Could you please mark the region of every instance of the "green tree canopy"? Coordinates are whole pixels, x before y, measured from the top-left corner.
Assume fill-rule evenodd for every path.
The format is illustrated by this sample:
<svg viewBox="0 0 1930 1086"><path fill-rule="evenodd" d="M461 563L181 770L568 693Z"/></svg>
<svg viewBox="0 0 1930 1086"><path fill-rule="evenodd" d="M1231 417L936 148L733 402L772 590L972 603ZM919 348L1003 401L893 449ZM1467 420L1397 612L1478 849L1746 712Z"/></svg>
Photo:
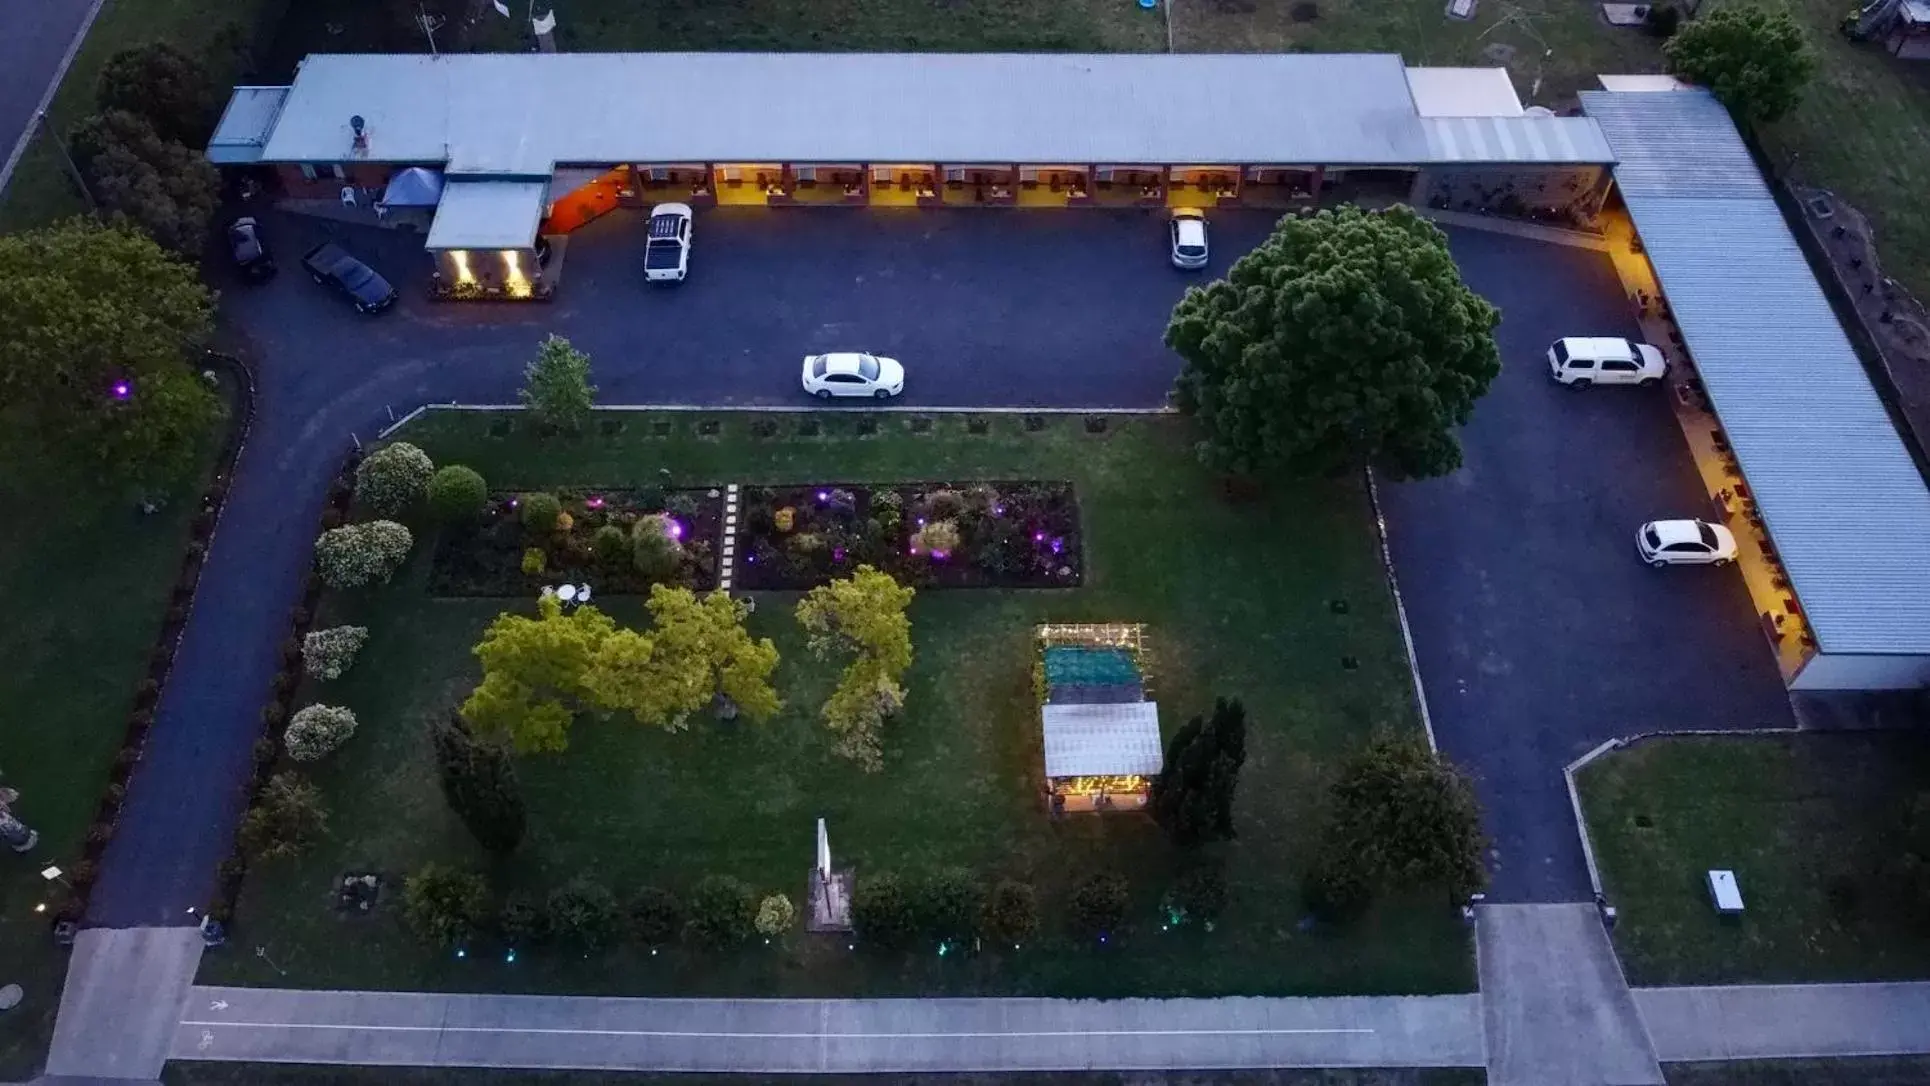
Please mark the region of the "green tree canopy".
<svg viewBox="0 0 1930 1086"><path fill-rule="evenodd" d="M687 589L653 584L647 607L654 623L648 631L617 630L605 640L594 655L584 681L592 701L603 709L627 711L641 722L680 731L691 714L711 707L727 718L741 714L755 721L768 720L782 705L770 681L779 657L771 640L752 638L743 625L748 607L720 592L698 597Z"/></svg>
<svg viewBox="0 0 1930 1086"><path fill-rule="evenodd" d="M1219 697L1210 718L1194 716L1175 735L1168 748L1161 771L1151 786L1150 813L1176 843L1185 846L1235 837L1232 815L1232 806L1239 773L1246 756L1246 718L1242 702Z"/></svg>
<svg viewBox="0 0 1930 1086"><path fill-rule="evenodd" d="M1721 6L1687 23L1663 46L1671 71L1689 81L1706 87L1725 105L1743 128L1780 119L1797 106L1817 64L1803 31L1787 9L1747 4Z"/></svg>
<svg viewBox="0 0 1930 1086"><path fill-rule="evenodd" d="M1460 901L1486 884L1483 857L1488 845L1481 826L1481 812L1471 784L1458 769L1435 754L1419 738L1378 735L1346 764L1331 790L1327 826L1323 834L1322 876L1327 882L1368 890L1436 885L1452 898Z"/></svg>
<svg viewBox="0 0 1930 1086"><path fill-rule="evenodd" d="M616 628L612 620L594 607L582 606L566 614L555 597L540 598L537 618L506 612L493 621L474 650L483 667L483 678L460 709L461 713L476 729L507 738L519 752L561 751L567 747L567 733L577 711L592 703L584 679L594 656Z"/></svg>
<svg viewBox="0 0 1930 1086"><path fill-rule="evenodd" d="M588 424L592 411L596 389L590 382L590 358L576 349L565 338L552 334L540 346L537 358L528 365L525 372L525 386L520 393L521 401L539 422L566 432L579 432Z"/></svg>
<svg viewBox="0 0 1930 1086"><path fill-rule="evenodd" d="M118 109L90 117L79 124L71 137L74 157L101 208L111 216L131 222L164 247L192 260L199 260L206 246L209 227L219 199L219 174L200 152L160 136L143 116Z"/></svg>
<svg viewBox="0 0 1930 1086"><path fill-rule="evenodd" d="M834 738L834 751L873 772L883 769L880 733L884 722L901 711L906 696L900 681L913 660L908 609L916 590L898 584L890 575L863 564L849 576L812 589L799 603L795 614L808 633L811 650L819 659L847 656L849 660L837 686L820 711Z"/></svg>
<svg viewBox="0 0 1930 1086"><path fill-rule="evenodd" d="M1441 231L1404 206L1373 213L1350 205L1309 216L1283 217L1268 240L1234 264L1226 278L1188 291L1174 311L1164 341L1184 359L1175 400L1205 431L1199 451L1206 464L1242 475L1277 469L1323 474L1364 462L1376 462L1398 478L1445 474L1461 464L1454 428L1465 423L1500 368L1493 332L1499 312L1463 284Z"/></svg>
<svg viewBox="0 0 1930 1086"><path fill-rule="evenodd" d="M101 112L123 110L144 117L164 139L194 147L204 146L212 133L220 103L217 89L203 64L167 41L154 41L124 49L109 57L97 81L96 100Z"/></svg>
<svg viewBox="0 0 1930 1086"><path fill-rule="evenodd" d="M510 751L503 744L478 738L459 714L449 713L432 724L431 735L440 782L447 802L482 847L500 855L515 850L526 830L526 810Z"/></svg>
<svg viewBox="0 0 1930 1086"><path fill-rule="evenodd" d="M65 462L94 478L153 488L179 483L193 472L223 407L187 359L212 330L213 298L193 270L135 231L77 219L44 229L0 236L0 388L15 425L24 426Z"/></svg>

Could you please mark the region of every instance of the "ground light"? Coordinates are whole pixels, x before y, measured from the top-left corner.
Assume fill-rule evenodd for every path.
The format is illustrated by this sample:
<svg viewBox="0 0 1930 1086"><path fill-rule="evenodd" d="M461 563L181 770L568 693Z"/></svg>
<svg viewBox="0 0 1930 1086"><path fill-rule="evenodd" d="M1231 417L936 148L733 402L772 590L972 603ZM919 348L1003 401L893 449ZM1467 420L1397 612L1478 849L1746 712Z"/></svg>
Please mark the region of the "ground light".
<svg viewBox="0 0 1930 1086"><path fill-rule="evenodd" d="M457 273L457 283L464 285L473 285L476 281L475 277L469 263L469 254L464 250L451 250L449 254Z"/></svg>

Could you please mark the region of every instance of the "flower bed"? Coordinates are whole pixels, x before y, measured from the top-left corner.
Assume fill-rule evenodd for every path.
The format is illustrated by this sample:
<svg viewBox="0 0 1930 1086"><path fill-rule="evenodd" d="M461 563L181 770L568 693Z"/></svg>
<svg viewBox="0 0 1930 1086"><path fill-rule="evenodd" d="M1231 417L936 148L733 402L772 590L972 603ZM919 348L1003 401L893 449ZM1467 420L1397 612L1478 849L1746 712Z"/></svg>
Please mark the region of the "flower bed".
<svg viewBox="0 0 1930 1086"><path fill-rule="evenodd" d="M522 517L525 494L493 494L483 519L475 525L443 528L436 543L429 583L431 593L447 596L518 596L536 593L544 584L589 583L598 595L645 594L656 580L698 591L713 589L717 582L716 553L722 527L723 496L717 489L652 490L554 491L564 514L553 531L532 530ZM599 544L599 530L612 527L629 536L639 519L658 514L666 516L680 553L671 576L654 578L637 569L631 547L616 548L609 532ZM543 552L540 568L531 557L532 549Z"/></svg>
<svg viewBox="0 0 1930 1086"><path fill-rule="evenodd" d="M867 563L919 588L1007 587L1074 587L1083 578L1083 546L1078 508L1072 485L1062 482L997 481L965 483L918 483L872 488L847 484L743 489L737 586L749 590L807 590Z"/></svg>

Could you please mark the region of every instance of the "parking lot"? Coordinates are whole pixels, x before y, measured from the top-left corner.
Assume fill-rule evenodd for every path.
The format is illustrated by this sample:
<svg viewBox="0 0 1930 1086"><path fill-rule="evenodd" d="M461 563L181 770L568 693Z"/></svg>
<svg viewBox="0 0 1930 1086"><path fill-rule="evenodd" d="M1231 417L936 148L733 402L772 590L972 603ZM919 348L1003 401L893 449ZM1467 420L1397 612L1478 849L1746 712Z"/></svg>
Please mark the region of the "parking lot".
<svg viewBox="0 0 1930 1086"><path fill-rule="evenodd" d="M1162 212L899 211L796 208L715 210L699 214L689 281L658 288L642 282L642 213L617 212L572 235L556 302L524 305L435 304L421 296L428 265L416 236L275 216L270 235L288 272L264 288L230 287L230 313L274 378L265 383L260 433L275 444L332 445L427 401L512 402L537 342L556 331L589 352L604 402L807 405L796 371L803 353L854 348L896 355L908 366L905 405L1145 407L1161 405L1179 364L1159 341L1172 305L1188 284L1212 276L1266 235L1272 213L1214 213L1214 263L1202 276L1167 266ZM1548 381L1542 353L1559 336L1636 334L1606 256L1491 233L1455 230L1450 243L1470 285L1501 307L1503 371L1463 435L1467 466L1449 478L1384 488L1392 539L1437 734L1445 751L1476 774L1497 847L1496 896L1509 900L1583 899L1588 890L1560 768L1604 739L1650 730L1787 724L1788 705L1740 578L1733 569L1650 570L1634 557L1635 527L1650 518L1702 515L1708 507L1661 389L1564 390ZM303 247L332 235L403 287L403 301L390 314L363 318L293 268Z"/></svg>
<svg viewBox="0 0 1930 1086"><path fill-rule="evenodd" d="M1450 477L1383 488L1394 555L1440 745L1476 776L1498 854L1492 897L1510 901L1583 900L1590 893L1561 768L1605 739L1653 730L1785 726L1792 721L1783 688L1740 575L1734 568L1650 569L1635 554L1636 527L1652 518L1709 516L1709 503L1661 387L1569 390L1549 380L1544 354L1553 340L1572 335L1639 335L1606 255L1464 230L1453 235L1453 250L1468 283L1500 308L1503 371L1462 435L1466 465Z"/></svg>

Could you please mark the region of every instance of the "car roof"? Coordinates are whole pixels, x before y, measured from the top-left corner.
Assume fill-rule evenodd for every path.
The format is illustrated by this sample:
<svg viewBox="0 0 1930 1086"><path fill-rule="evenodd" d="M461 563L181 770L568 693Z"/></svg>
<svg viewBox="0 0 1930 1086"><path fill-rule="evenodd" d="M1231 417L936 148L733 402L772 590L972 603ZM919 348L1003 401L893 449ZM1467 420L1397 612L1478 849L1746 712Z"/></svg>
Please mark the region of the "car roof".
<svg viewBox="0 0 1930 1086"><path fill-rule="evenodd" d="M678 235L684 216L673 213L664 213L660 211L652 215L649 224L649 238L654 239L674 238Z"/></svg>
<svg viewBox="0 0 1930 1086"><path fill-rule="evenodd" d="M1561 342L1565 344L1570 355L1600 359L1619 359L1634 360L1635 354L1629 341L1619 337L1566 337Z"/></svg>
<svg viewBox="0 0 1930 1086"><path fill-rule="evenodd" d="M839 353L828 353L822 356L827 373L840 373L853 374L859 372L861 360L866 356L861 353L853 352L841 352Z"/></svg>
<svg viewBox="0 0 1930 1086"><path fill-rule="evenodd" d="M1691 519L1655 521L1652 526L1663 545L1680 542L1700 542L1699 521Z"/></svg>
<svg viewBox="0 0 1930 1086"><path fill-rule="evenodd" d="M1196 218L1175 219L1176 228L1178 237L1182 243L1201 244L1205 242L1206 233L1205 220Z"/></svg>

